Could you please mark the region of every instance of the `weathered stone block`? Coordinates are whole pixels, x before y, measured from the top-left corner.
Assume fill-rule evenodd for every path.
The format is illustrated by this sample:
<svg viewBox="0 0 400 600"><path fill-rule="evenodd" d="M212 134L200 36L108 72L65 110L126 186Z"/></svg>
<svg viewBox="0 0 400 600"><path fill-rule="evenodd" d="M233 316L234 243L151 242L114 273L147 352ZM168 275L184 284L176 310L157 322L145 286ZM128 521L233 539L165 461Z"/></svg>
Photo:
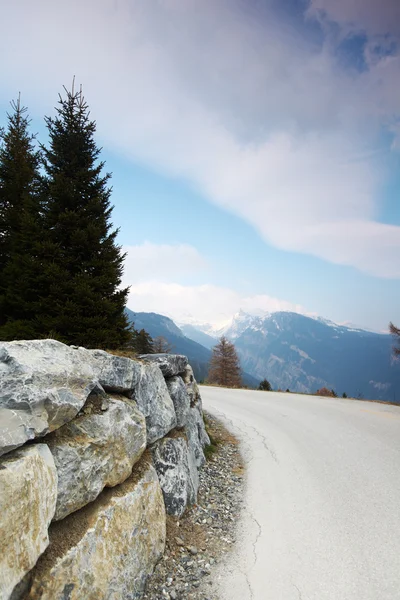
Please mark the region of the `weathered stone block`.
<svg viewBox="0 0 400 600"><path fill-rule="evenodd" d="M166 523L165 511L161 489L155 470L146 460L142 459L135 468L131 477L118 487L104 490L96 501L61 521L52 524L50 531L50 546L38 563L32 574L32 583L25 600L136 600L141 598L146 580L163 554L165 545Z"/></svg>
<svg viewBox="0 0 400 600"><path fill-rule="evenodd" d="M7 600L11 595L13 590L34 565L48 545L48 528L55 511L57 494L57 474L53 458L46 444L37 444L13 452L0 460L0 600Z"/></svg>
<svg viewBox="0 0 400 600"><path fill-rule="evenodd" d="M197 402L201 402L201 400L199 388L194 376L194 374L191 366L188 364L182 374L182 378L186 386L187 391L191 402L191 406L194 406Z"/></svg>
<svg viewBox="0 0 400 600"><path fill-rule="evenodd" d="M177 425L176 416L174 406L170 396L163 376L157 364L143 364L141 367L141 375L140 380L134 392L134 397L140 410L146 416L147 438L147 443L150 444L163 437Z"/></svg>
<svg viewBox="0 0 400 600"><path fill-rule="evenodd" d="M143 359L149 362L155 363L159 366L165 378L169 378L184 372L185 369L188 364L188 360L186 356L181 355L163 354L148 354L142 355L139 358Z"/></svg>
<svg viewBox="0 0 400 600"><path fill-rule="evenodd" d="M194 457L197 467L203 466L205 462L205 456L203 450L204 446L209 443L209 439L205 429L201 410L196 406L190 408L185 429L188 441L188 446Z"/></svg>
<svg viewBox="0 0 400 600"><path fill-rule="evenodd" d="M166 380L168 390L174 405L177 422L177 427L183 427L186 423L190 408L190 398L185 385L181 377L179 376L175 376Z"/></svg>
<svg viewBox="0 0 400 600"><path fill-rule="evenodd" d="M132 360L126 357L122 357L113 355L101 350L89 350L87 351L92 360L93 370L101 385L106 391L114 393L122 393L131 394L139 381L141 372L140 363Z"/></svg>
<svg viewBox="0 0 400 600"><path fill-rule="evenodd" d="M195 461L190 454L185 437L166 437L156 442L151 448L153 461L160 483L163 492L166 509L168 514L180 517L184 512L187 506L195 503L197 499L198 483L198 473Z"/></svg>
<svg viewBox="0 0 400 600"><path fill-rule="evenodd" d="M82 349L74 349L54 340L34 340L26 341L0 342L0 455L20 446L28 440L45 434L59 427L72 419L83 405L91 391L98 385L86 351Z"/></svg>
<svg viewBox="0 0 400 600"><path fill-rule="evenodd" d="M130 476L133 466L140 458L146 447L146 430L145 419L133 400L121 397L107 397L104 393L90 397L83 410L92 414L81 414L72 421L46 437L57 468L58 478L58 493L55 520L62 519L95 499L105 487L112 487L121 483Z"/></svg>

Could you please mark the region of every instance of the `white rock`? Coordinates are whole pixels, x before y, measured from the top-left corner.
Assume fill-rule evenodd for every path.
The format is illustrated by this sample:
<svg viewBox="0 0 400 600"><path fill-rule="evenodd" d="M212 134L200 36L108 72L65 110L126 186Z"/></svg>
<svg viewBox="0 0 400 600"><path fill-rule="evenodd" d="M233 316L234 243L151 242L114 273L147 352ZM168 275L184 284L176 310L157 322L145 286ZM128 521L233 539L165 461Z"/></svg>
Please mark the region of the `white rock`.
<svg viewBox="0 0 400 600"><path fill-rule="evenodd" d="M58 493L55 520L62 519L95 499L105 487L112 487L123 482L130 476L133 466L140 458L146 447L146 430L145 419L133 400L115 396L109 398L107 411L80 416L46 437L55 462L58 475ZM93 397L94 408L101 411L105 394Z"/></svg>
<svg viewBox="0 0 400 600"><path fill-rule="evenodd" d="M141 375L141 364L126 357L115 356L99 350L89 350L77 347L71 347L54 340L32 340L30 341L0 342L0 456L23 444L28 440L45 435L73 419L85 402L92 390L104 388L108 391L132 395Z"/></svg>
<svg viewBox="0 0 400 600"><path fill-rule="evenodd" d="M86 351L82 349L74 349L54 340L34 340L28 341L0 342L0 455L21 445L28 440L40 436L59 427L72 419L83 405L91 391L98 385Z"/></svg>
<svg viewBox="0 0 400 600"><path fill-rule="evenodd" d="M177 422L174 406L170 396L163 376L157 364L141 364L141 375L140 380L134 392L134 397L140 410L146 416L147 438L147 443L150 444L163 437L176 426Z"/></svg>
<svg viewBox="0 0 400 600"><path fill-rule="evenodd" d="M102 387L108 392L119 393L125 393L130 394L139 382L141 371L140 363L132 360L126 357L116 356L101 350L86 350L92 359L92 364L94 373Z"/></svg>
<svg viewBox="0 0 400 600"><path fill-rule="evenodd" d="M32 568L49 543L48 534L48 528L55 511L57 494L57 476L55 464L49 449L46 444L36 444L15 451L7 456L0 459L0 600L8 600L14 588Z"/></svg>
<svg viewBox="0 0 400 600"><path fill-rule="evenodd" d="M177 427L183 427L186 423L190 408L190 398L185 385L181 377L179 376L175 376L166 380L167 387L171 398L173 402L175 410L177 422Z"/></svg>

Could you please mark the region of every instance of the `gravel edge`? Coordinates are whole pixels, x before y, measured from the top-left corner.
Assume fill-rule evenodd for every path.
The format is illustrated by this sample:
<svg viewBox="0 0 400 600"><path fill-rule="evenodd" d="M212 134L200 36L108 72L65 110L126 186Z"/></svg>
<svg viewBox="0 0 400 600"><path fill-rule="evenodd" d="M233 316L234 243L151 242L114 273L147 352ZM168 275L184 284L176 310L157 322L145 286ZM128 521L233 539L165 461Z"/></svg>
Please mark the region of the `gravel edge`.
<svg viewBox="0 0 400 600"><path fill-rule="evenodd" d="M146 584L143 600L218 600L217 584L213 578L216 567L232 549L236 541L237 527L244 503L245 487L245 464L240 449L238 439L223 425L221 421L209 413L204 412L205 424L212 443L205 449L207 461L199 473L199 486L198 503L189 509L181 518L167 517L167 541L164 555Z"/></svg>

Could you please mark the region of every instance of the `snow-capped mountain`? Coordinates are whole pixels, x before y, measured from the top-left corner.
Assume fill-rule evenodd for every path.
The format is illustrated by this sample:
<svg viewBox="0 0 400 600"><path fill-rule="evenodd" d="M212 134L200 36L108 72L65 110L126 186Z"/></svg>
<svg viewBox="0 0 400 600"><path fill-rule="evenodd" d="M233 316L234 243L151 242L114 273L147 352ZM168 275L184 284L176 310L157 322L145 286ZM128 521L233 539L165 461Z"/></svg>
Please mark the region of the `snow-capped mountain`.
<svg viewBox="0 0 400 600"><path fill-rule="evenodd" d="M213 331L212 338L218 339L222 334L235 343L244 370L259 379L267 378L276 389L304 392L313 392L322 387L333 389L341 395L344 391L349 396L396 401L400 401L400 362L394 360L392 352L392 338L386 334L380 334L350 326L337 324L321 317L311 317L289 312L277 312L261 315L252 315L240 310L226 327ZM187 337L192 337L193 332L185 331Z"/></svg>
<svg viewBox="0 0 400 600"><path fill-rule="evenodd" d="M203 380L207 377L211 355L210 349L217 341L210 337L211 343L204 343L208 337L204 334L199 334L205 336L201 341L183 331L169 317L155 313L135 312L127 308L126 311L128 318L135 326L139 330L143 328L154 338L160 336L164 337L171 345L173 353L183 354L188 357L195 374L196 379L199 381ZM259 380L244 372L243 377L244 384L250 387L258 387Z"/></svg>

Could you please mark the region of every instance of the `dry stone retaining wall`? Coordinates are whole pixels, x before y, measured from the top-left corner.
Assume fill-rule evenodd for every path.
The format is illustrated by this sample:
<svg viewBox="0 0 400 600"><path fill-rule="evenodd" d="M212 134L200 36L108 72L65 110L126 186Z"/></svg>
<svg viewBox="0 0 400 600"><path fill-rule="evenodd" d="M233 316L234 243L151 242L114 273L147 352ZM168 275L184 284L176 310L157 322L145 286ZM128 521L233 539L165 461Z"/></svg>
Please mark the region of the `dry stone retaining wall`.
<svg viewBox="0 0 400 600"><path fill-rule="evenodd" d="M67 346L54 340L0 342L0 600L136 600L142 596L146 580L165 549L166 513L181 516L188 505L197 502L198 469L204 462L203 448L209 441L204 428L199 390L186 357L173 355L145 355L136 360L112 355L102 351Z"/></svg>

